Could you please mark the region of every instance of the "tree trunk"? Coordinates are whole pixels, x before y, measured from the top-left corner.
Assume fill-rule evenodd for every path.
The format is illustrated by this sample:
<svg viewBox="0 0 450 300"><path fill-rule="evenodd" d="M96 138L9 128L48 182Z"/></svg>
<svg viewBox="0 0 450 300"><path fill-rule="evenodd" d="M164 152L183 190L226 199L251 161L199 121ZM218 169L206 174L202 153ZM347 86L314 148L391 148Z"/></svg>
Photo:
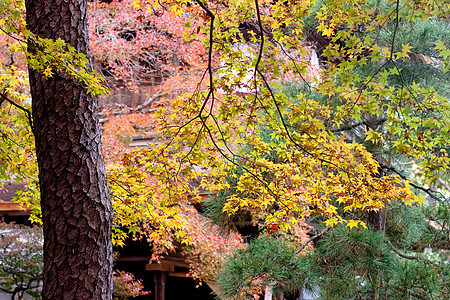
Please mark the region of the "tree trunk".
<svg viewBox="0 0 450 300"><path fill-rule="evenodd" d="M96 299L107 300L112 298L112 258L111 229L112 209L101 148L101 141L97 110L97 100L87 93L85 87L77 81L58 73L47 79L39 72L30 70L30 85L33 102L32 104L41 196L42 217L44 228L44 274L43 299ZM31 31L39 37L53 39L61 38L89 57L87 6L87 0L26 0L26 21Z"/></svg>
<svg viewBox="0 0 450 300"><path fill-rule="evenodd" d="M385 229L385 216L386 208L384 208L377 211L375 211L373 210L368 212L368 222L372 227L375 231L384 231Z"/></svg>
<svg viewBox="0 0 450 300"><path fill-rule="evenodd" d="M385 207L381 209L377 210L373 210L368 212L367 221L372 227L375 231L385 231L386 203L385 199L384 201ZM384 120L380 119L375 116L371 116L366 119L367 127L377 132L379 126L383 124ZM380 143L372 145L371 149L375 159L380 163L382 159L381 153L382 151L381 142ZM382 172L384 172L380 166L378 169L378 178L383 176Z"/></svg>

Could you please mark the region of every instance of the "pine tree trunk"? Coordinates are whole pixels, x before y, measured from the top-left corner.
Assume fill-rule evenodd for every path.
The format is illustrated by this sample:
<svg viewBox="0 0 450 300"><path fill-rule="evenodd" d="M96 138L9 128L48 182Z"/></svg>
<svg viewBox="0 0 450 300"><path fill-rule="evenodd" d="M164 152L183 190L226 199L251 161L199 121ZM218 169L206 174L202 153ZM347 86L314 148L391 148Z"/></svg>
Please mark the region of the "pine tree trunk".
<svg viewBox="0 0 450 300"><path fill-rule="evenodd" d="M93 98L79 82L59 74L47 79L40 73L30 69L30 81L32 104L41 196L42 217L44 226L44 276L43 299L96 299L107 300L112 298L112 258L111 227L112 211L101 147L100 131L97 112L97 100ZM54 39L61 38L89 57L88 27L87 20L87 0L26 0L26 21L31 31L40 37Z"/></svg>

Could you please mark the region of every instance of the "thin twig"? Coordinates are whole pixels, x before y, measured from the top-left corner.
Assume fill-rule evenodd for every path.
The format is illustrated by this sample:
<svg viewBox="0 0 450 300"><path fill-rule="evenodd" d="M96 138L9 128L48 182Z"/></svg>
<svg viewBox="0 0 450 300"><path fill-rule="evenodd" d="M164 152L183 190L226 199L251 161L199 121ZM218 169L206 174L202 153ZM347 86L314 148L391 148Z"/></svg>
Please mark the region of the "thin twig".
<svg viewBox="0 0 450 300"><path fill-rule="evenodd" d="M0 92L0 96L6 101L13 105L14 106L25 112L26 115L33 133L34 133L34 129L32 117L31 111L20 105L11 100L4 94Z"/></svg>
<svg viewBox="0 0 450 300"><path fill-rule="evenodd" d="M393 172L398 175L398 176L404 180L407 180L411 186L417 189L421 190L426 193L432 198L439 201L440 199L434 194L439 194L443 197L442 193L435 191L429 188L425 188L412 182L403 174L400 171L393 167L389 167L383 164L380 164L381 168L387 170L389 170Z"/></svg>
<svg viewBox="0 0 450 300"><path fill-rule="evenodd" d="M265 39L264 38L264 29L262 24L261 17L260 13L258 0L255 0L256 11L258 22L258 24L260 28L260 46L258 55L256 63L255 62L254 74L255 90L257 90L257 86L256 82L257 82L256 76L259 71L258 67L262 57Z"/></svg>
<svg viewBox="0 0 450 300"><path fill-rule="evenodd" d="M399 4L400 0L397 0L396 3L396 8L395 10L396 14L395 21L394 30L391 43L390 59L392 62L393 57L395 42L396 34L398 29L399 21Z"/></svg>
<svg viewBox="0 0 450 300"><path fill-rule="evenodd" d="M22 43L26 44L28 43L24 40L14 36L10 33L6 31L1 27L0 26L0 31L1 31L8 36Z"/></svg>
<svg viewBox="0 0 450 300"><path fill-rule="evenodd" d="M213 106L215 97L214 94L213 71L212 64L213 42L214 24L215 16L203 2L199 0L195 0L195 1L207 14L211 19L210 25L209 40L208 61L209 83L210 83L209 92L198 114L200 117L204 109L210 98L211 98L211 106Z"/></svg>

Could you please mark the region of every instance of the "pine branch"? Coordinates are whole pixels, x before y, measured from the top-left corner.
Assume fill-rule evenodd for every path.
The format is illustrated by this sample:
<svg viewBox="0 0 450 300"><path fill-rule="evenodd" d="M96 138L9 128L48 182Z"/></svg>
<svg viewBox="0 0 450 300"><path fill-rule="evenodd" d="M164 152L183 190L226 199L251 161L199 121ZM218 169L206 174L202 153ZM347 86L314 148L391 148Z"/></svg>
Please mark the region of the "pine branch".
<svg viewBox="0 0 450 300"><path fill-rule="evenodd" d="M390 248L398 255L403 258L410 259L417 259L419 258L415 255L412 256L410 255L405 254L401 252L388 240L387 239L387 243Z"/></svg>
<svg viewBox="0 0 450 300"><path fill-rule="evenodd" d="M433 264L432 262L425 258L415 255L408 255L404 253L403 253L399 250L388 240L387 239L387 243L390 248L398 255L403 258L412 260L416 260L416 259L427 263L429 264Z"/></svg>
<svg viewBox="0 0 450 300"><path fill-rule="evenodd" d="M405 287L394 286L394 288L400 291L405 292L409 294L418 299L425 300L427 300L431 298L429 298L420 294L414 292L409 289L403 288Z"/></svg>

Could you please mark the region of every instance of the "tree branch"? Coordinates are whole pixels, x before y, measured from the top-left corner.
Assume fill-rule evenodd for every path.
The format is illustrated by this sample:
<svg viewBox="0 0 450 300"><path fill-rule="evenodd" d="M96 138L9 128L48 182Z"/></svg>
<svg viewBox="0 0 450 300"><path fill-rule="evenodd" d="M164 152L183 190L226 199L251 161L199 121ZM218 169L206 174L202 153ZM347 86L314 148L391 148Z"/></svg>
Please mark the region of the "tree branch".
<svg viewBox="0 0 450 300"><path fill-rule="evenodd" d="M344 126L340 128L331 129L330 131L333 132L338 132L347 131L363 125L365 125L371 127L368 121L364 120L363 121L353 124L345 126ZM376 119L376 122L372 125L378 126L382 124L386 121L387 121L387 118L378 118L380 119Z"/></svg>
<svg viewBox="0 0 450 300"><path fill-rule="evenodd" d="M153 102L157 100L168 93L165 92L161 92L147 98L142 104L137 106L134 110L135 111L139 111L147 107L153 103Z"/></svg>
<svg viewBox="0 0 450 300"><path fill-rule="evenodd" d="M388 240L387 239L387 243L390 248L398 255L403 258L410 259L417 259L419 258L415 255L408 255L401 252Z"/></svg>
<svg viewBox="0 0 450 300"><path fill-rule="evenodd" d="M394 31L392 36L390 56L389 60L391 60L392 62L393 57L395 42L396 34L398 30L399 20L399 4L400 0L397 0L396 2L396 6L395 10L396 14L395 20Z"/></svg>
<svg viewBox="0 0 450 300"><path fill-rule="evenodd" d="M417 259L418 260L425 262L429 264L432 264L432 262L425 258L415 255L408 255L401 252L388 240L387 239L387 243L390 248L398 255L403 258L413 260Z"/></svg>
<svg viewBox="0 0 450 300"><path fill-rule="evenodd" d="M21 110L26 114L28 120L33 133L34 133L34 129L32 117L31 111L20 105L9 99L4 93L0 92L0 96L3 100L8 102L12 105ZM1 101L0 103L1 105Z"/></svg>
<svg viewBox="0 0 450 300"><path fill-rule="evenodd" d="M331 129L330 131L334 133L337 132L339 132L351 130L355 128L366 124L362 121L357 123L345 126L339 128Z"/></svg>
<svg viewBox="0 0 450 300"><path fill-rule="evenodd" d="M445 188L449 191L450 191L450 186L445 183L441 178L438 178L439 183Z"/></svg>
<svg viewBox="0 0 450 300"><path fill-rule="evenodd" d="M210 24L209 41L208 58L208 62L209 82L210 86L209 88L209 92L203 103L198 115L201 120L201 115L206 105L210 98L212 99L211 108L214 104L215 97L214 93L213 80L212 55L213 51L213 42L214 24L215 16L203 2L199 0L195 0L195 1L207 14L210 18L211 19Z"/></svg>
<svg viewBox="0 0 450 300"><path fill-rule="evenodd" d="M440 200L442 200L435 195L435 194L439 194L442 196L443 196L440 192L434 191L429 188L425 188L412 182L403 174L398 170L395 168L391 166L389 167L381 163L380 164L381 168L387 170L389 170L393 172L398 175L398 176L404 180L408 180L409 181L411 186L422 191L426 193L432 198L439 201Z"/></svg>
<svg viewBox="0 0 450 300"><path fill-rule="evenodd" d="M100 124L103 124L108 121L108 116L110 115L117 116L129 114L137 112L141 112L146 113L156 111L153 109L145 109L149 106L155 101L168 93L166 92L161 92L147 98L142 104L133 109L128 108L120 110L121 111L107 112L100 112L98 116L104 119L100 119Z"/></svg>
<svg viewBox="0 0 450 300"><path fill-rule="evenodd" d="M0 287L0 291L2 291L6 293L14 293L14 291L9 290L1 286Z"/></svg>
<svg viewBox="0 0 450 300"><path fill-rule="evenodd" d="M325 228L315 235L311 237L305 242L301 245L299 249L296 250L293 256L295 257L298 254L310 243L324 234L331 228L329 227L327 227Z"/></svg>

